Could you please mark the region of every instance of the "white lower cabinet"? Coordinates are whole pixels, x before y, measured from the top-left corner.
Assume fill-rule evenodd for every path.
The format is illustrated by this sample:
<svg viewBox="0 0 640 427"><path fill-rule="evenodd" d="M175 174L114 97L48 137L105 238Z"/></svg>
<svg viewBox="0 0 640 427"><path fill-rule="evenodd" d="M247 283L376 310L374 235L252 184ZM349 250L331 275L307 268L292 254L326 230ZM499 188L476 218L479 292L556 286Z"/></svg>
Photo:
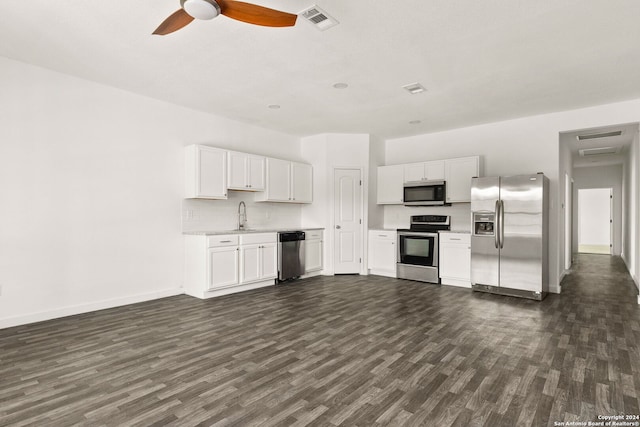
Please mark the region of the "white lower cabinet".
<svg viewBox="0 0 640 427"><path fill-rule="evenodd" d="M323 234L323 230L307 230L305 233L305 275L312 273L321 271L323 267L323 242L322 238Z"/></svg>
<svg viewBox="0 0 640 427"><path fill-rule="evenodd" d="M368 257L368 268L370 274L392 277L396 277L397 241L397 232L388 230L369 230Z"/></svg>
<svg viewBox="0 0 640 427"><path fill-rule="evenodd" d="M470 257L471 253L470 246L470 233L440 232L439 236L440 240L439 263L439 272L442 284L449 285L467 287L471 288L470 277Z"/></svg>
<svg viewBox="0 0 640 427"><path fill-rule="evenodd" d="M184 286L186 294L200 298L208 298L233 293L265 286L274 285L277 274L277 233L254 233L243 235L185 235L185 275Z"/></svg>
<svg viewBox="0 0 640 427"><path fill-rule="evenodd" d="M239 284L238 263L238 246L232 247L208 248L208 273L207 290L213 290Z"/></svg>
<svg viewBox="0 0 640 427"><path fill-rule="evenodd" d="M242 284L272 279L275 279L277 275L277 256L276 241L277 237L275 233L267 233L263 234L240 235L240 283Z"/></svg>

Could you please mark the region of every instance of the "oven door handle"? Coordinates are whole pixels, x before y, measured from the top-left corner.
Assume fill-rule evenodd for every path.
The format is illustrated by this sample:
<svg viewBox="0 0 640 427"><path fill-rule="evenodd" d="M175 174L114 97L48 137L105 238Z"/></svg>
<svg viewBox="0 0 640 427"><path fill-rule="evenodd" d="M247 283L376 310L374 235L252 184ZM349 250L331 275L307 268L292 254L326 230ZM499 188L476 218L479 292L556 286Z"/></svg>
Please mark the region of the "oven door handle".
<svg viewBox="0 0 640 427"><path fill-rule="evenodd" d="M499 235L500 229L500 200L496 200L495 204L494 225L494 244L496 249L498 249L500 245L500 239Z"/></svg>

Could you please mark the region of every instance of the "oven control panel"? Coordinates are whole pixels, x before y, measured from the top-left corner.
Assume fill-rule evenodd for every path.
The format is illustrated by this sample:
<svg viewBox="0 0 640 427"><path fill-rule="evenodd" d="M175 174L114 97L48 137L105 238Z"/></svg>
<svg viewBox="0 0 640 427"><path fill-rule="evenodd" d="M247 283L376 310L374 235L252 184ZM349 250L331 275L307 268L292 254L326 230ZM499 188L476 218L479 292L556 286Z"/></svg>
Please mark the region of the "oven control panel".
<svg viewBox="0 0 640 427"><path fill-rule="evenodd" d="M495 228L495 213L473 213L473 231L474 235L479 236L493 236Z"/></svg>

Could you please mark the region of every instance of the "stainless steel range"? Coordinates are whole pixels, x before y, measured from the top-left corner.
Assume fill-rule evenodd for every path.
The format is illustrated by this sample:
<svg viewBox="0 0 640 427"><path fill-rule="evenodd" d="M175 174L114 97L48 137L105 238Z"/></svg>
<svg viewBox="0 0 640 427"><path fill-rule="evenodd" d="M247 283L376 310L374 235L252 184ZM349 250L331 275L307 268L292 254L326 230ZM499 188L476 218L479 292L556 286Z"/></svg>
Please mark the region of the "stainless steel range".
<svg viewBox="0 0 640 427"><path fill-rule="evenodd" d="M438 264L438 230L450 230L450 216L442 215L417 215L411 217L410 229L398 229L398 262L396 268L397 277L407 279L440 284Z"/></svg>

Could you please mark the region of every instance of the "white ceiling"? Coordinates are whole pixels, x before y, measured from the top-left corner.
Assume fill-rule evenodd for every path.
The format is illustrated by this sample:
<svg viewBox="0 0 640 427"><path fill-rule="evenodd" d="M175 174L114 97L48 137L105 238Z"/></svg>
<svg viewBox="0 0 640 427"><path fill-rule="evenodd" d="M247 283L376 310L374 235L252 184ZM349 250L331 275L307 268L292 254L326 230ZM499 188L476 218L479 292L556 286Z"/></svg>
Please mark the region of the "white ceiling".
<svg viewBox="0 0 640 427"><path fill-rule="evenodd" d="M611 165L624 163L628 155L629 148L635 136L639 130L639 123L632 123L589 129L585 129L566 132L560 134L560 144L568 144L570 150L574 167L586 167ZM580 156L580 150L585 149L610 148L608 147L619 149L619 154L602 154L587 156ZM622 131L621 135L583 140L578 140L576 136L583 135L599 134L614 131Z"/></svg>
<svg viewBox="0 0 640 427"><path fill-rule="evenodd" d="M394 2L374 0L317 0L317 4L341 23L323 33L301 18L293 28L268 28L249 25L221 16L212 21L196 21L176 33L163 37L150 35L160 22L179 7L179 0L57 0L4 0L0 9L0 55L48 68L181 105L300 136L327 132L372 133L388 139L541 113L564 110L640 97L640 24L640 0L406 0ZM296 14L315 3L296 0L260 0L255 3ZM401 86L420 81L429 91L410 96ZM348 89L333 89L333 83L348 82ZM270 104L282 105L277 111L266 107Z"/></svg>

